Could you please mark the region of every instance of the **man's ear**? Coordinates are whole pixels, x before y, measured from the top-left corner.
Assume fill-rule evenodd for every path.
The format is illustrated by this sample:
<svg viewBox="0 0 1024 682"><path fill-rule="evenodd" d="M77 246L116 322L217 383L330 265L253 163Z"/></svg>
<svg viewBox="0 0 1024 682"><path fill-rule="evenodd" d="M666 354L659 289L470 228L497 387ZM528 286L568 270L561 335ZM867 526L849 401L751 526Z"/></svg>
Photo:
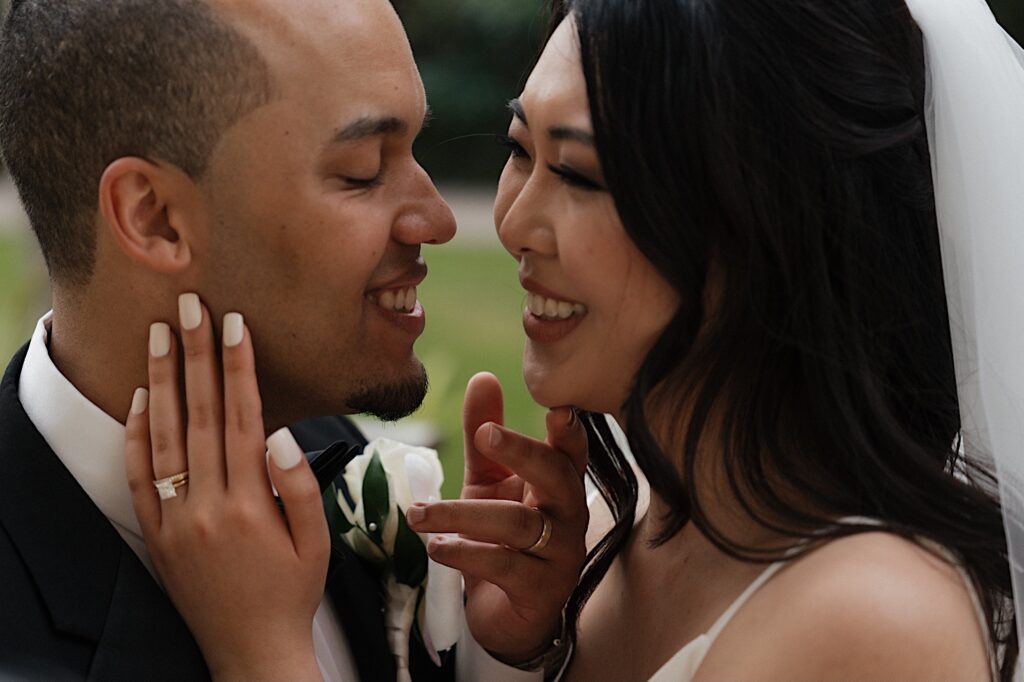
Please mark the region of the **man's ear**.
<svg viewBox="0 0 1024 682"><path fill-rule="evenodd" d="M132 260L152 270L166 274L178 274L190 265L193 257L194 227L189 208L193 205L195 185L185 173L173 166L136 157L124 157L113 161L106 169L101 178L99 188L99 207L105 226L122 252Z"/></svg>

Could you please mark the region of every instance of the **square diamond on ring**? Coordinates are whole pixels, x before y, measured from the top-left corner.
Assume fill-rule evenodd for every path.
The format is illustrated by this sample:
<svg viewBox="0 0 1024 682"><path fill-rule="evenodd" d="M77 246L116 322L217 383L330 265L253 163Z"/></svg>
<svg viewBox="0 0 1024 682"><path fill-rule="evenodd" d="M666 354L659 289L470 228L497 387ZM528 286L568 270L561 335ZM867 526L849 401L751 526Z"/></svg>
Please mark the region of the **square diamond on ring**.
<svg viewBox="0 0 1024 682"><path fill-rule="evenodd" d="M154 484L161 500L165 500L177 497L177 492L176 487L171 479L164 479L159 481L154 482Z"/></svg>

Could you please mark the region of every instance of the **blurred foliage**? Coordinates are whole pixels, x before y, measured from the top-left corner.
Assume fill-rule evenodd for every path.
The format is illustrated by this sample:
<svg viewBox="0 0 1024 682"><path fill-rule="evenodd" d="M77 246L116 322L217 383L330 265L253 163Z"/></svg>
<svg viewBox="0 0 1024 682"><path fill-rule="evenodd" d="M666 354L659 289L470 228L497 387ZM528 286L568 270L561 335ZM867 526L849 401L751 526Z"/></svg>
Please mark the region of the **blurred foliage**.
<svg viewBox="0 0 1024 682"><path fill-rule="evenodd" d="M494 134L506 131L511 117L505 106L507 101L518 95L543 39L546 27L542 4L537 0L393 0L406 26L435 117L418 142L417 155L426 169L439 180L489 184L495 183L508 153L494 144Z"/></svg>

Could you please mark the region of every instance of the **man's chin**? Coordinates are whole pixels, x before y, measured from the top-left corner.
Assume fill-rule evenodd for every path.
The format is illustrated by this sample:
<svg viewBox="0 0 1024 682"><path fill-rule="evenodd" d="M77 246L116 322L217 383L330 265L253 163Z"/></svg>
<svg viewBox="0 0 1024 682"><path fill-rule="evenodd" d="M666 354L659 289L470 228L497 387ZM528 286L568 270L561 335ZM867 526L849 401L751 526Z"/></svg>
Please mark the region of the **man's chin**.
<svg viewBox="0 0 1024 682"><path fill-rule="evenodd" d="M420 366L419 373L414 376L387 384L372 386L350 396L346 402L352 412L368 414L385 421L395 421L410 415L420 407L427 393L428 381L425 370Z"/></svg>

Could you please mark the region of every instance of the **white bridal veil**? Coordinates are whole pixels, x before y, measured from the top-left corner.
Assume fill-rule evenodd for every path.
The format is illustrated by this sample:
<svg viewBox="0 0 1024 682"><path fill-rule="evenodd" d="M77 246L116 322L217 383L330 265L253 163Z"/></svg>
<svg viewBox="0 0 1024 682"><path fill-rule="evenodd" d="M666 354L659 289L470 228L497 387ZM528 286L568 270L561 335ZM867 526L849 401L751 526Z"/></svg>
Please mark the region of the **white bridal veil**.
<svg viewBox="0 0 1024 682"><path fill-rule="evenodd" d="M994 462L998 476L1010 559L1019 634L1024 616L1024 51L1001 29L984 0L906 0L924 36L928 72L927 119L943 263L958 384L965 455Z"/></svg>

